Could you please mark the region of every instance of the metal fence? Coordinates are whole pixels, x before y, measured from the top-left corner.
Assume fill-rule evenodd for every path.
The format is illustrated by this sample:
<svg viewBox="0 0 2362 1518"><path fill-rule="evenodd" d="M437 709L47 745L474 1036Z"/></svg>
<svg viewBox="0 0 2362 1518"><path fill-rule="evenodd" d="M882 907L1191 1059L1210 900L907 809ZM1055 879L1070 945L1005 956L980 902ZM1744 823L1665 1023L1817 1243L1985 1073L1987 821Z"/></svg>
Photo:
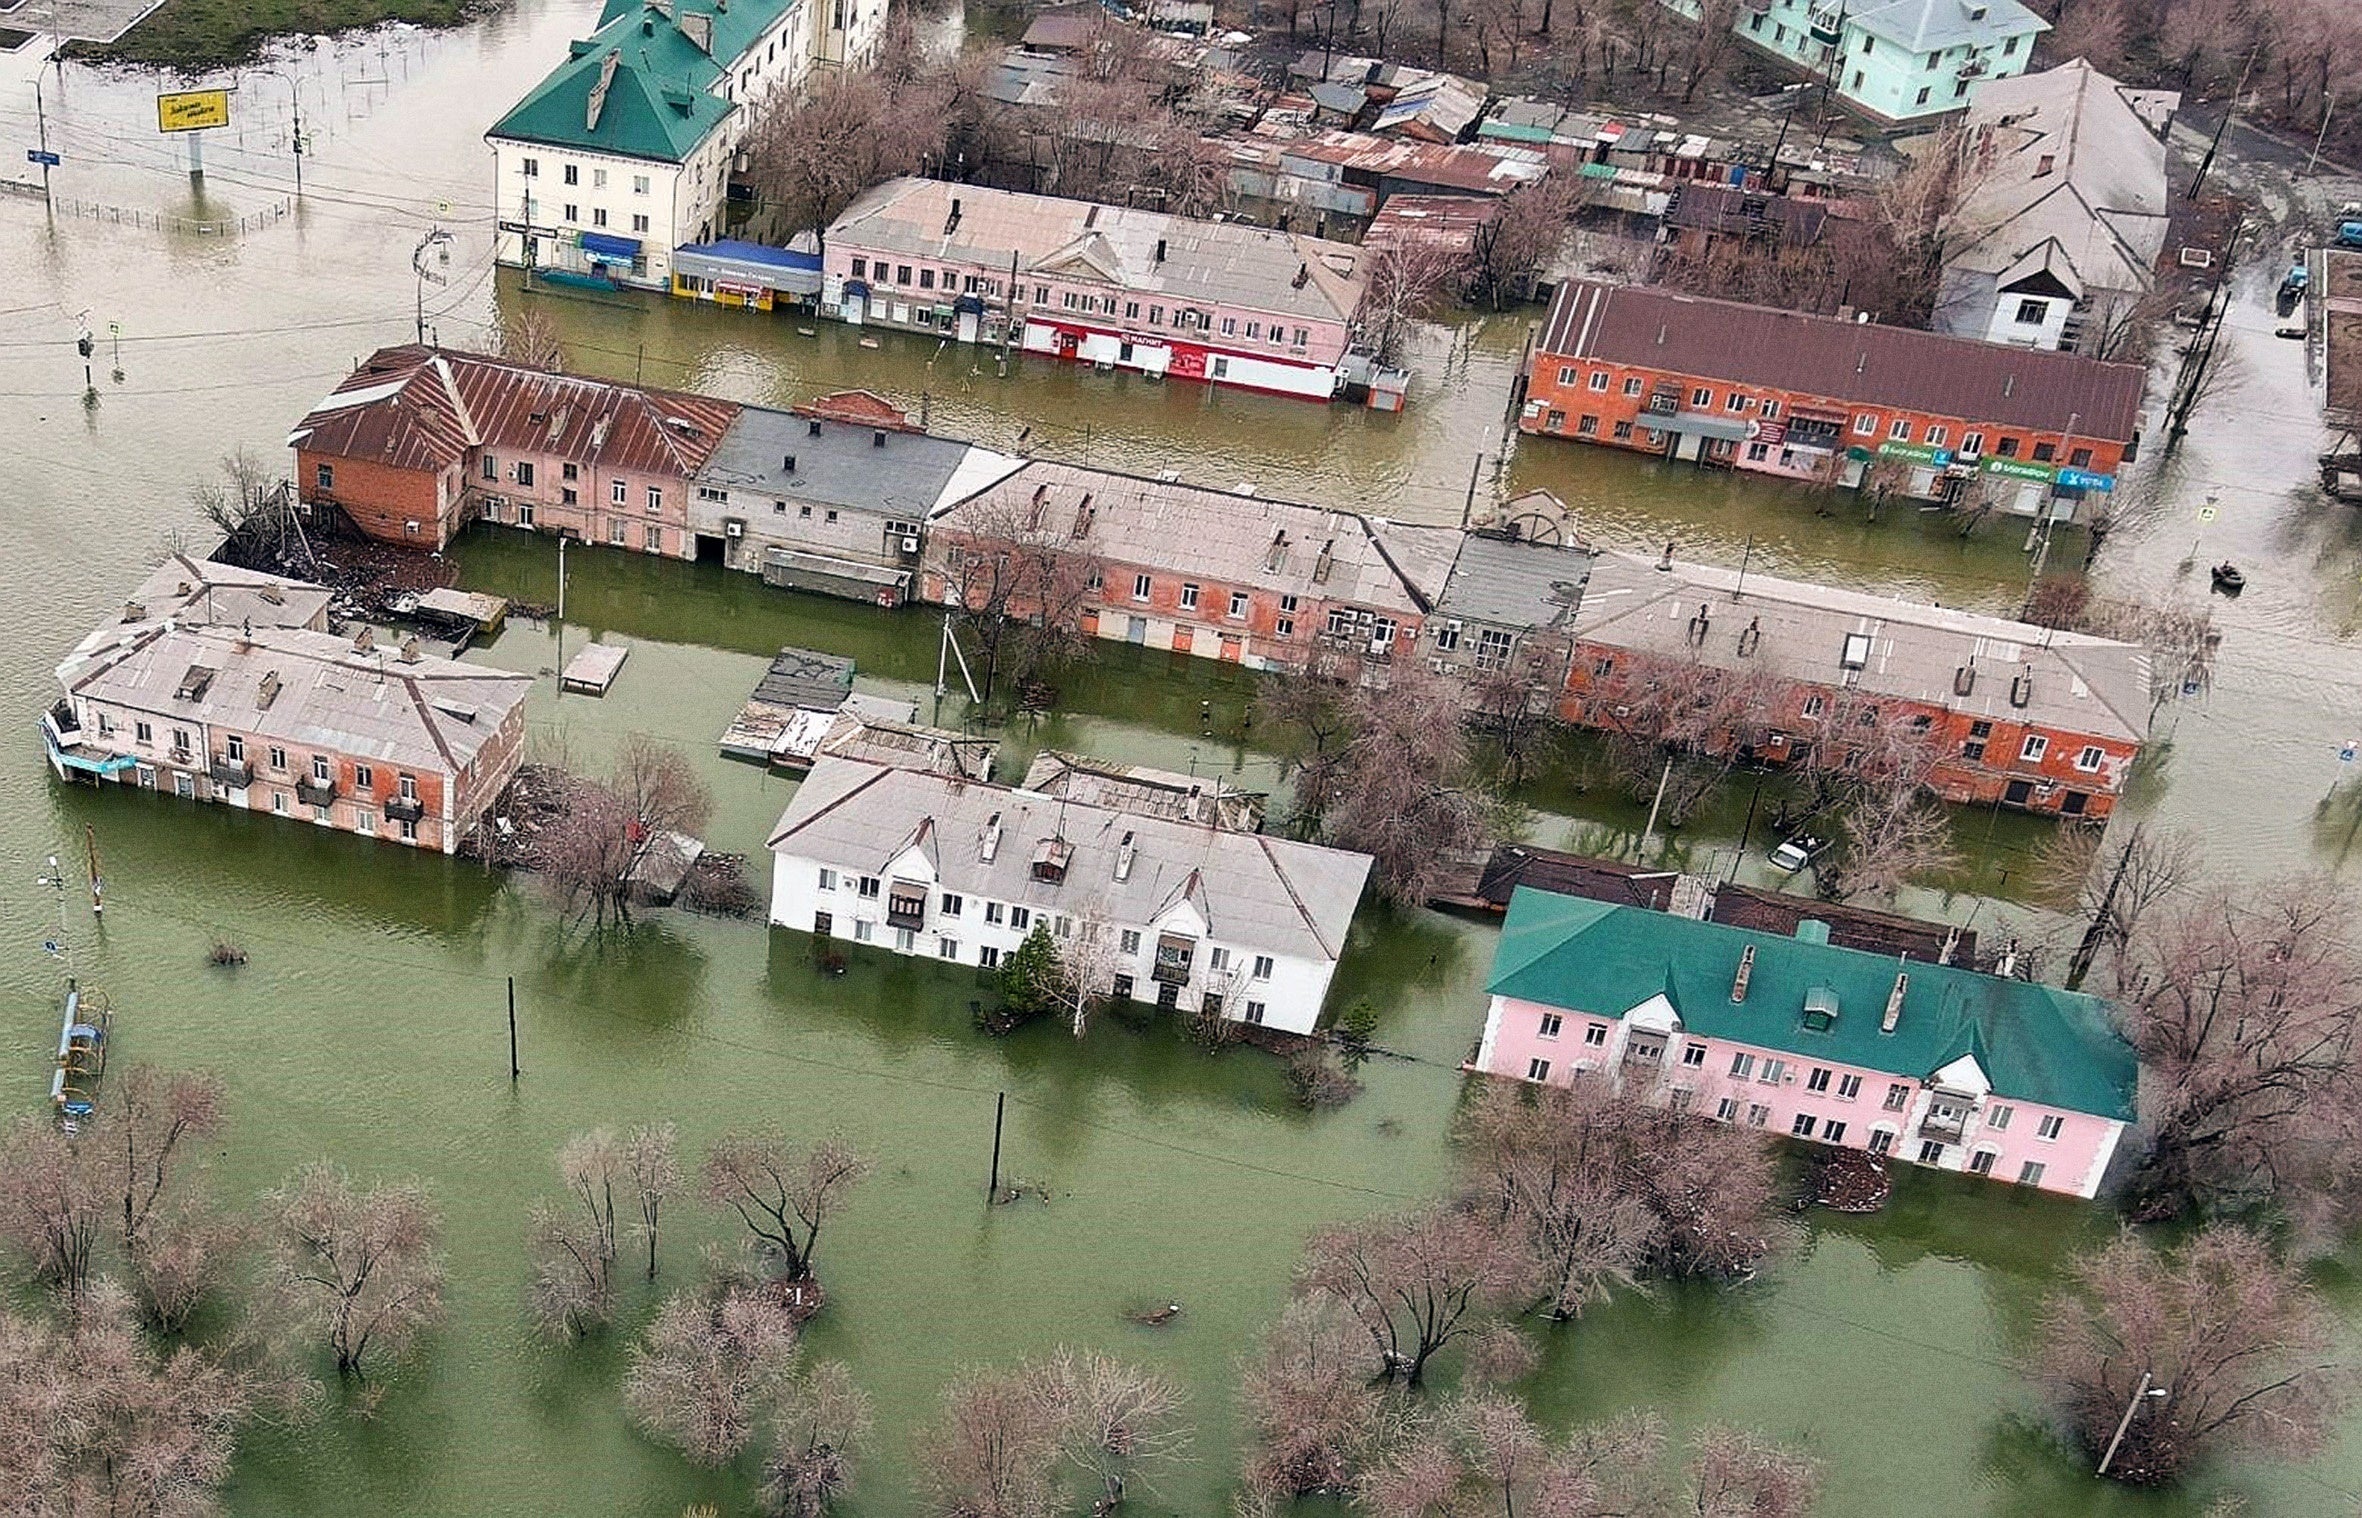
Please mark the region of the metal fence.
<svg viewBox="0 0 2362 1518"><path fill-rule="evenodd" d="M93 202L67 196L56 196L52 202L55 214L131 228L194 236L231 237L247 234L282 221L292 212L293 199L284 197L252 211L207 218ZM43 196L41 185L0 179L0 192L36 199Z"/></svg>

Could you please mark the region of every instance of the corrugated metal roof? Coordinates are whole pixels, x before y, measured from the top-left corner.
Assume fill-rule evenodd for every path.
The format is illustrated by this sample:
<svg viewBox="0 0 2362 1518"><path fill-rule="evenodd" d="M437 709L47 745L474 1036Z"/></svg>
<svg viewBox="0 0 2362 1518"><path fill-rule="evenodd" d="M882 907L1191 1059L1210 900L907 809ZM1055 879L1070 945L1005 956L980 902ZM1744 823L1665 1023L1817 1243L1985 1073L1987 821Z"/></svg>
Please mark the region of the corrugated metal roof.
<svg viewBox="0 0 2362 1518"><path fill-rule="evenodd" d="M127 604L139 610L133 621L173 618L184 623L300 627L323 623L333 594L326 586L177 553L168 556L134 593Z"/></svg>
<svg viewBox="0 0 2362 1518"><path fill-rule="evenodd" d="M538 370L492 356L404 345L380 350L298 425L298 446L330 456L368 460L407 470L439 470L465 461L471 449L557 455L613 471L686 477L704 465L742 409L735 402Z"/></svg>
<svg viewBox="0 0 2362 1518"><path fill-rule="evenodd" d="M2071 353L2029 349L1903 328L1683 295L1655 288L1568 280L1558 289L1537 347L1537 364L1585 357L1678 374L1769 387L1870 406L1893 407L1972 422L2074 433L2095 440L2130 442L2137 432L2147 375L2140 365L2099 361Z"/></svg>
<svg viewBox="0 0 2362 1518"><path fill-rule="evenodd" d="M1471 533L1463 539L1438 610L1442 615L1512 627L1560 631L1572 621L1591 567L1592 555L1585 549Z"/></svg>

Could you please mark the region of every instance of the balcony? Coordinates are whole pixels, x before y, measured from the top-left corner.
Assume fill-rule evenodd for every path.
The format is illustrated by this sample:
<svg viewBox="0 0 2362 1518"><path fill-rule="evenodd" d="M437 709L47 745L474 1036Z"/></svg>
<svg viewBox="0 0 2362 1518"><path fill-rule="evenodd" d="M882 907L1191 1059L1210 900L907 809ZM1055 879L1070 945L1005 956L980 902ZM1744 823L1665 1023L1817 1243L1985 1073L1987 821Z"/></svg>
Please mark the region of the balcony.
<svg viewBox="0 0 2362 1518"><path fill-rule="evenodd" d="M1967 1124L1973 1108L1937 1098L1918 1127L1922 1138L1949 1143L1962 1142Z"/></svg>
<svg viewBox="0 0 2362 1518"><path fill-rule="evenodd" d="M897 885L888 892L886 920L889 926L900 929L916 930L924 926L927 893L923 888L905 888Z"/></svg>
<svg viewBox="0 0 2362 1518"><path fill-rule="evenodd" d="M253 769L251 762L243 759L233 759L223 756L214 756L210 763L210 777L215 785L227 789L245 789L251 784Z"/></svg>
<svg viewBox="0 0 2362 1518"><path fill-rule="evenodd" d="M1196 941L1174 935L1161 935L1157 943L1151 978L1161 984L1179 986L1187 984L1190 979Z"/></svg>
<svg viewBox="0 0 2362 1518"><path fill-rule="evenodd" d="M1661 1069L1668 1040L1664 1035L1636 1032L1629 1035L1622 1059L1626 1066L1650 1070Z"/></svg>
<svg viewBox="0 0 2362 1518"><path fill-rule="evenodd" d="M322 780L315 775L298 778L295 787L299 799L307 805L324 807L332 804L337 794L337 786L334 779Z"/></svg>
<svg viewBox="0 0 2362 1518"><path fill-rule="evenodd" d="M397 796L386 801L383 809L386 816L393 821L417 822L424 817L424 804L416 795L408 796Z"/></svg>

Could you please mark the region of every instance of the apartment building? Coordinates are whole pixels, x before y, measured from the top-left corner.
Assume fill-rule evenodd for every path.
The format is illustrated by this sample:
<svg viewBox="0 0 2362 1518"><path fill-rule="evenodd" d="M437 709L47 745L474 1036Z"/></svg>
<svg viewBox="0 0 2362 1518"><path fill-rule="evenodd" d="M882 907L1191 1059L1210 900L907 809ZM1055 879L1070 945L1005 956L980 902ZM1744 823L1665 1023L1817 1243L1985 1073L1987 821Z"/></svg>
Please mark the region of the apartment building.
<svg viewBox="0 0 2362 1518"><path fill-rule="evenodd" d="M1829 88L1847 106L1881 124L1929 122L1970 105L1981 82L2022 73L2030 64L2036 39L2051 26L2018 0L1742 0L1730 25L1744 44ZM1702 10L1697 0L1662 0L1669 8L1695 19Z"/></svg>

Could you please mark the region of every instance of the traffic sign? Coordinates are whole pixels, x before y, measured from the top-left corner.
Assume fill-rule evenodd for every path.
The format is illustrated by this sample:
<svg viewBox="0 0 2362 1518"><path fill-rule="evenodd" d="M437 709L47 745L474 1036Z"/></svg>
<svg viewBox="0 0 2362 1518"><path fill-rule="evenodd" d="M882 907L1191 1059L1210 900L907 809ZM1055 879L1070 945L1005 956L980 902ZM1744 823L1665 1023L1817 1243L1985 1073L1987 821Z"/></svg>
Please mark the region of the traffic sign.
<svg viewBox="0 0 2362 1518"><path fill-rule="evenodd" d="M60 165L62 161L61 156L54 152L38 149L28 149L27 158L29 162L46 167L55 167Z"/></svg>

